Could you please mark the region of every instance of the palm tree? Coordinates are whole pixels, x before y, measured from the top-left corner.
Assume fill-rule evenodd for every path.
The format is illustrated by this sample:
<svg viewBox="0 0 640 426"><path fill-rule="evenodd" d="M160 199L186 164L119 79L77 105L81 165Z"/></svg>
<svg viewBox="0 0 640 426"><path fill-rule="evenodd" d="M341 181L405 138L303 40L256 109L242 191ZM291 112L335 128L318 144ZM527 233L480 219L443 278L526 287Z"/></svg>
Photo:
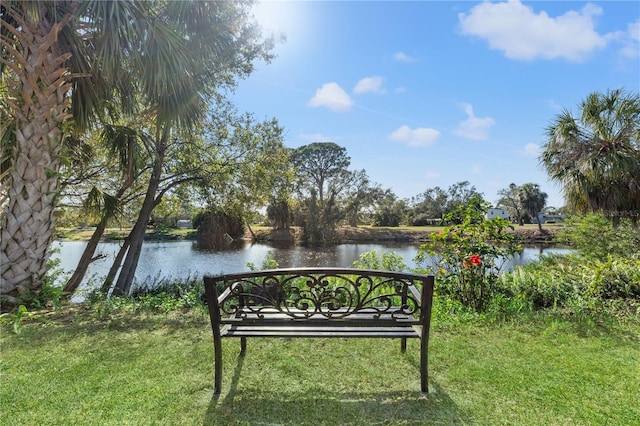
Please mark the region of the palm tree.
<svg viewBox="0 0 640 426"><path fill-rule="evenodd" d="M546 204L547 194L541 191L538 184L530 183L526 183L519 187L518 192L518 199L520 208L528 214L532 218L537 218L538 227L540 232L542 232L540 213L544 208Z"/></svg>
<svg viewBox="0 0 640 426"><path fill-rule="evenodd" d="M2 86L6 87L5 105L15 124L15 141L2 147L2 162L8 157L8 173L1 175L8 200L3 207L0 270L0 294L9 304L17 302L19 294L27 291L38 293L47 270L47 260L55 226L55 210L63 153L62 138L70 130L82 131L101 118L112 103L117 103L119 110L132 115L136 106L141 106L145 117L153 117L156 140L166 144L174 127L187 128L198 123L217 87L233 84L235 76L243 76L250 72L252 59L266 56L268 43L259 43L257 30L249 21L249 5L243 2L171 1L167 2L111 1L52 1L0 0L0 34ZM162 168L161 160L154 169Z"/></svg>
<svg viewBox="0 0 640 426"><path fill-rule="evenodd" d="M543 148L541 161L551 178L563 185L566 202L579 212L602 212L611 217L615 227L622 215L640 210L640 96L618 89L605 93L593 92L580 105L580 116L576 118L567 109L558 115L547 129L547 141ZM636 222L638 217L631 214L631 218Z"/></svg>

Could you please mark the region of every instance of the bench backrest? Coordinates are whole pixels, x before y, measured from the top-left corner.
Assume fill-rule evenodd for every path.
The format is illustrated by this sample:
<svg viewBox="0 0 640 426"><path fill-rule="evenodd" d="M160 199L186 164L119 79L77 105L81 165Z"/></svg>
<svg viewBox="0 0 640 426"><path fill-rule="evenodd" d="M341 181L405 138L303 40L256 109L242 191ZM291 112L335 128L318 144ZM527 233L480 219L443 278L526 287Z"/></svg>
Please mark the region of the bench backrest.
<svg viewBox="0 0 640 426"><path fill-rule="evenodd" d="M259 318L263 313L276 311L294 319L307 319L317 317L325 319L343 319L353 315L366 313L390 319L430 318L434 281L433 276L399 272L346 268L288 268L204 277L206 297L211 311L220 311L225 314L241 317L252 313Z"/></svg>

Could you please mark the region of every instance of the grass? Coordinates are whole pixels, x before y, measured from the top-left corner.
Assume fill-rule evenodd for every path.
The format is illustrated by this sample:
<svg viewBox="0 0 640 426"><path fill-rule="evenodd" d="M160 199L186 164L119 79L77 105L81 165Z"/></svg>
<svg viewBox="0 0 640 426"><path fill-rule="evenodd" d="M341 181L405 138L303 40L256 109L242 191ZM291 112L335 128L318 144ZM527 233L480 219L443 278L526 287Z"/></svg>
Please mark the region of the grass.
<svg viewBox="0 0 640 426"><path fill-rule="evenodd" d="M160 424L193 425L387 425L466 424L489 425L635 425L640 417L640 323L633 321L574 319L548 314L531 315L514 321L493 322L452 318L436 321L431 332L429 397L422 397L419 391L418 341L410 341L406 355L400 354L398 341L382 339L249 339L247 356L239 359L239 341L230 339L223 340L224 373L222 395L213 401L213 349L208 318L202 311L159 313L128 311L124 307L108 313L81 306L33 314L22 323L17 335L9 324L2 325L0 340L0 415L3 424L22 425L147 425Z"/></svg>
<svg viewBox="0 0 640 426"><path fill-rule="evenodd" d="M171 240L190 239L194 239L196 230L189 228L168 228L163 232L159 233L152 229L148 229L146 234L148 239L167 239ZM95 228L90 227L86 228L61 228L57 230L57 238L74 241L88 241L94 233ZM107 228L104 233L103 240L123 240L130 232L130 228Z"/></svg>

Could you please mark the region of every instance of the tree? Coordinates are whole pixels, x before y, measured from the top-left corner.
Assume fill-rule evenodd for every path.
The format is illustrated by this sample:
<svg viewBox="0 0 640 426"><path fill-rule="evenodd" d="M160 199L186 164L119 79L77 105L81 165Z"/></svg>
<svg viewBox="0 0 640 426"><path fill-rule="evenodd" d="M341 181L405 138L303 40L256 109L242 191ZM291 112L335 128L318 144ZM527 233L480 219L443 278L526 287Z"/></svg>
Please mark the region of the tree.
<svg viewBox="0 0 640 426"><path fill-rule="evenodd" d="M295 174L292 164L289 162L283 166L278 175L279 179L274 182L271 196L269 200L266 212L268 218L271 222L274 230L280 230L289 229L292 221L292 207L293 201L291 196Z"/></svg>
<svg viewBox="0 0 640 426"><path fill-rule="evenodd" d="M375 208L374 217L374 226L382 226L397 227L402 223L408 209L407 204L404 200L398 199L397 195L389 189L387 189L378 197Z"/></svg>
<svg viewBox="0 0 640 426"><path fill-rule="evenodd" d="M532 218L537 218L537 222L540 232L542 232L542 221L540 217L540 212L542 212L546 204L547 194L541 191L538 184L531 183L527 183L518 188L518 199L521 209L525 212Z"/></svg>
<svg viewBox="0 0 640 426"><path fill-rule="evenodd" d="M230 216L243 217L250 205L259 206L260 200L265 201L271 192L272 182L277 180L274 176L282 172L282 165L286 163L282 141L282 130L275 119L257 123L249 113L239 117L225 107L212 113L205 127L206 133L198 136L192 132L183 133L184 136L164 143L152 140L151 144L154 153L151 172L138 217L121 250L127 255L117 256L107 280L114 283L114 293L126 295L130 292L144 239L145 231L153 211L163 199L164 195L183 185L193 185L199 188L206 204L226 209Z"/></svg>
<svg viewBox="0 0 640 426"><path fill-rule="evenodd" d="M311 144L299 147L292 154L291 159L296 169L299 180L299 190L304 191L315 190L321 207L324 205L326 198L330 197L331 192L337 193L348 184L350 176L348 170L350 163L350 159L346 152L346 148L338 146L337 144L330 142L316 142Z"/></svg>
<svg viewBox="0 0 640 426"><path fill-rule="evenodd" d="M0 1L0 43L2 54L0 65L3 90L3 119L10 118L11 128L3 128L3 193L7 193L7 203L3 202L0 269L0 294L10 305L17 301L21 292L37 292L41 281L47 271L48 249L52 240L55 221L54 208L59 185L59 172L62 161L63 124L73 117L78 126L85 124L92 115L96 95L106 94L103 83L91 73L91 64L85 61L93 53L87 49L87 45L78 32L85 31L85 35L90 36L91 27L79 28L73 25L77 17L90 9L90 5L79 2L34 2ZM109 73L109 62L104 62L105 71ZM70 108L72 96L78 104ZM103 40L95 39L99 49ZM91 93L82 94L86 89L92 89ZM84 71L82 78L77 74Z"/></svg>
<svg viewBox="0 0 640 426"><path fill-rule="evenodd" d="M55 226L54 211L59 190L59 173L63 157L61 141L65 132L72 129L84 130L107 110L109 102L117 102L124 112L132 113L138 104L153 117L155 138L160 158L175 126L190 126L198 122L216 84L232 84L235 76L250 73L254 57L265 57L269 43L259 43L256 29L249 21L248 5L241 2L211 2L189 1L176 2L100 1L22 1L0 0L0 44L2 52L0 70L7 93L4 103L14 124L14 146L5 145L3 136L2 161L8 158L9 171L4 178L8 200L2 214L1 268L0 294L10 303L16 302L20 293L27 290L38 293L47 270L47 260ZM162 167L162 162L158 162L152 173L152 185ZM151 200L142 206L148 211Z"/></svg>
<svg viewBox="0 0 640 426"><path fill-rule="evenodd" d="M433 219L441 220L443 216L446 212L448 196L444 190L437 186L436 187L428 189L422 194L416 197L413 202L412 215L410 223L415 226L422 226L430 224Z"/></svg>
<svg viewBox="0 0 640 426"><path fill-rule="evenodd" d="M473 199L478 198L483 201L483 194L478 192L475 186L471 185L469 181L461 181L450 186L447 191L448 193L448 197L446 205L446 213L452 212L460 207L469 204Z"/></svg>
<svg viewBox="0 0 640 426"><path fill-rule="evenodd" d="M289 160L288 150L283 145L282 136L283 130L275 119L259 123L253 123L251 116L246 116L242 126L238 125L233 126L233 134L232 145L236 148L234 157L229 159L227 168L233 173L222 185L215 189L219 197L224 194L226 205L233 204L237 206L253 238L256 237L250 225L256 212L265 206L271 198L277 194L284 197L282 192L290 183L293 173L293 168Z"/></svg>
<svg viewBox="0 0 640 426"><path fill-rule="evenodd" d="M638 216L631 213L640 210L640 95L628 93L621 89L604 92L592 92L579 105L580 113L577 118L567 110L562 111L546 129L547 139L540 158L550 177L563 185L564 196L569 205L579 212L600 212L611 217L615 227L621 217L629 214L636 225Z"/></svg>
<svg viewBox="0 0 640 426"><path fill-rule="evenodd" d="M338 207L338 198L351 184L354 175L348 169L350 161L345 148L331 142L317 142L297 148L291 155L291 160L296 170L297 178L297 188L299 195L303 200L301 212L304 218L300 218L304 224L303 239L311 243L323 243L331 239L336 224L342 217Z"/></svg>
<svg viewBox="0 0 640 426"><path fill-rule="evenodd" d="M349 225L353 227L357 227L360 220L363 209L372 206L376 199L381 196L382 192L380 186L371 182L365 170L363 170L353 172L353 176L352 183L347 192L346 199L345 211Z"/></svg>
<svg viewBox="0 0 640 426"><path fill-rule="evenodd" d="M523 224L523 213L519 199L519 187L515 183L511 183L508 188L503 189L499 190L497 194L500 197L497 202L495 207L501 207L508 211L510 216L516 219L517 223L522 226Z"/></svg>
<svg viewBox="0 0 640 426"><path fill-rule="evenodd" d="M460 206L465 205L473 198L482 198L482 194L477 191L468 181L461 181L452 185L445 191L438 187L432 188L425 191L414 203L412 224L426 224L425 219L440 219L445 215L454 211Z"/></svg>

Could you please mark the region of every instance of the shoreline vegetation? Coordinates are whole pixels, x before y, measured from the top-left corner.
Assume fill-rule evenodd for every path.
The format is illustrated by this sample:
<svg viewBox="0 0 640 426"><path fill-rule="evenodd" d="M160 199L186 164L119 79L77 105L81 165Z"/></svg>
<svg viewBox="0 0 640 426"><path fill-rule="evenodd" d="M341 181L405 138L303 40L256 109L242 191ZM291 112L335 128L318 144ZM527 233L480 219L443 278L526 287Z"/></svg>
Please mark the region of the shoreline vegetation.
<svg viewBox="0 0 640 426"><path fill-rule="evenodd" d="M430 234L441 231L444 227L429 226L417 227L375 227L367 226L355 227L343 226L335 229L334 244L355 243L390 242L422 243L430 241ZM514 225L513 233L518 235L521 244L557 244L559 234L562 229L562 224L548 224L543 227L542 234L534 223L522 226ZM301 231L298 227L293 227L283 230L274 230L270 227L264 226L252 226L255 239L247 229L242 239L271 243L286 243L297 244ZM182 240L197 240L198 236L197 230L188 228L149 229L144 239L151 240L177 241ZM82 241L89 240L95 228L87 227L85 228L62 229L58 232L57 239L62 240ZM111 228L106 231L102 241L116 241L124 239L130 233L128 228Z"/></svg>

